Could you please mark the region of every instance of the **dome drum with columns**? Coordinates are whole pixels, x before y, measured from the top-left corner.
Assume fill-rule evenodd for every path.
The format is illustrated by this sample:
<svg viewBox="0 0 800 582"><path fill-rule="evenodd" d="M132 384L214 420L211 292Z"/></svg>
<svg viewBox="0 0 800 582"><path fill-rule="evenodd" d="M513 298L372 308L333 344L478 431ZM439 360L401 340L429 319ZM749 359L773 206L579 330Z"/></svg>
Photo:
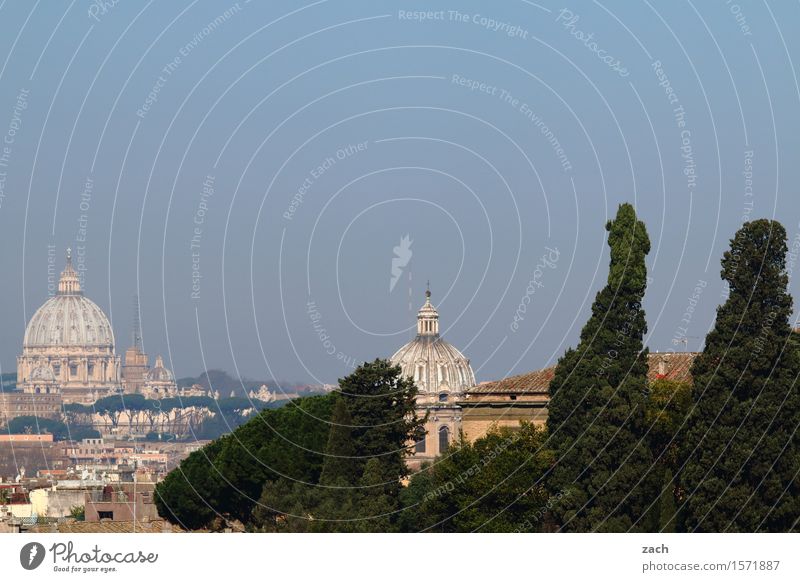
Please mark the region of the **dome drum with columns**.
<svg viewBox="0 0 800 582"><path fill-rule="evenodd" d="M41 387L43 375L52 375L63 396L64 402L91 402L95 399L118 391L120 387L119 376L120 360L114 350L114 336L110 322L102 310L82 293L78 275L72 265L71 254L68 249L65 269L61 274L58 286L58 293L47 301L35 312L26 329L23 342L23 353L17 359L18 387L25 391L33 391L38 383Z"/></svg>
<svg viewBox="0 0 800 582"><path fill-rule="evenodd" d="M438 312L431 302L431 292L427 290L425 303L418 312L417 335L413 340L398 350L391 358L392 363L401 367L403 375L413 379L418 389L417 408L420 415L429 414L424 433L415 445L415 454L411 465L417 465L447 451L452 440L457 437L461 429L461 408L456 403L467 390L475 386L475 377L469 361L458 349L440 337Z"/></svg>

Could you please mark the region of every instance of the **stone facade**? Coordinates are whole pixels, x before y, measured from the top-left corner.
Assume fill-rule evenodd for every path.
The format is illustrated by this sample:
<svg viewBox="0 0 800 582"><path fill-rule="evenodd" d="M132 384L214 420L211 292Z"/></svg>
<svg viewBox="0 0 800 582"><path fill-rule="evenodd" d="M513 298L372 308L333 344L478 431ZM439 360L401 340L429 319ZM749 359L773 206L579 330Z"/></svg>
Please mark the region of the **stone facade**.
<svg viewBox="0 0 800 582"><path fill-rule="evenodd" d="M462 422L465 438L472 441L482 437L493 427L517 427L522 420L542 425L547 421L547 406L549 402L549 386L554 376L555 366L542 369L492 382L486 382L467 390L458 404L462 409ZM648 355L648 380L653 381L661 379L685 382L691 382L690 368L697 354L690 352L653 352Z"/></svg>
<svg viewBox="0 0 800 582"><path fill-rule="evenodd" d="M109 320L99 307L83 295L78 276L71 263L71 254L68 249L66 266L60 277L57 294L49 299L35 312L26 329L23 344L23 351L17 360L17 387L27 393L34 393L41 369L49 369L65 403L75 402L90 403L98 398L120 391L120 361L114 350L114 336Z"/></svg>

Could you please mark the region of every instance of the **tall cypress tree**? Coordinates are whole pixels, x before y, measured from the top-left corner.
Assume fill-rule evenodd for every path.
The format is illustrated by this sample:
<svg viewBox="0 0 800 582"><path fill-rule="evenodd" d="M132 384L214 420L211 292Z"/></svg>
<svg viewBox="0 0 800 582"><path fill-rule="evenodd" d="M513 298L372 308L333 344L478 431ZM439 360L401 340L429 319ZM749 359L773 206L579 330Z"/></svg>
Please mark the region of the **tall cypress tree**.
<svg viewBox="0 0 800 582"><path fill-rule="evenodd" d="M787 291L788 277L784 267L787 250L785 229L776 221L762 219L744 224L736 234L722 260L722 278L729 283L730 294L726 302L718 308L715 326L706 339L705 349L692 365L694 408L689 418L685 450L686 465L681 478L687 495L685 527L690 531L776 532L797 530L800 513L800 448L796 431L800 421L800 400L797 381L800 370L800 358L789 322L793 302Z"/></svg>
<svg viewBox="0 0 800 582"><path fill-rule="evenodd" d="M631 204L621 204L615 218L607 223L610 265L607 284L596 296L590 318L582 330L578 347L567 351L558 363L550 389L548 427L557 458L549 483L551 495L560 499L553 504L553 516L562 531L625 531L646 529L644 514L653 494L651 480L652 456L645 440L645 401L647 374L647 351L643 346L643 336L646 331L645 315L641 303L645 291L647 278L645 258L651 248L645 225L638 220Z"/></svg>

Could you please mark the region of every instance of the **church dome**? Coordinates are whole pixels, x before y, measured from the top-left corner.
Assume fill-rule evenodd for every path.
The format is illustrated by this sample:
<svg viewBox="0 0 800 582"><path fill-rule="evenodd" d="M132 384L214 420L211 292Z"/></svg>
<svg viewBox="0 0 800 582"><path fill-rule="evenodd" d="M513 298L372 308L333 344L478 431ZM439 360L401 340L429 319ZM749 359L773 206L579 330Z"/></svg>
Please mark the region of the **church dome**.
<svg viewBox="0 0 800 582"><path fill-rule="evenodd" d="M430 301L430 291L427 291L425 303L418 313L418 326L416 338L399 349L391 358L392 364L400 366L404 375L413 378L420 392L432 395L438 394L445 399L451 394L459 394L476 385L474 373L467 358L455 347L441 338L439 334L439 317L437 311Z"/></svg>
<svg viewBox="0 0 800 582"><path fill-rule="evenodd" d="M78 275L71 264L71 252L67 251L67 264L61 275L58 287L58 294L47 301L37 310L29 322L25 332L23 346L29 348L78 346L83 347L109 347L113 349L114 337L110 323L104 312L93 302L82 295Z"/></svg>
<svg viewBox="0 0 800 582"><path fill-rule="evenodd" d="M171 371L165 368L162 357L157 355L155 366L147 373L147 381L152 382L174 382L174 376Z"/></svg>

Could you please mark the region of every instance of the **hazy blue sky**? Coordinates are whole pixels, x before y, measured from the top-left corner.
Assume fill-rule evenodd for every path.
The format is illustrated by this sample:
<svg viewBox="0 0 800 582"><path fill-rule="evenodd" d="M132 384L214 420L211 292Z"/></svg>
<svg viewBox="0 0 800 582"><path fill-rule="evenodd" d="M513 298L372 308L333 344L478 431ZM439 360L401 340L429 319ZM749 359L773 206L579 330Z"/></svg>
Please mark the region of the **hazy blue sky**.
<svg viewBox="0 0 800 582"><path fill-rule="evenodd" d="M161 352L179 376L217 367L251 377L330 383L349 372L354 362L390 355L409 338L429 278L445 336L470 357L480 382L552 364L576 338L608 269L604 225L621 201L632 201L648 227L652 243L647 309L650 349L685 349L671 339L685 334L689 349L697 349L723 296L718 260L744 216L775 217L785 224L791 241L800 236L800 90L798 86L800 5L786 2L664 1L637 2L409 1L133 2L6 0L0 7L0 185L0 240L4 275L0 356L3 372L13 371L27 320L48 295L48 258L55 251L55 271L61 271L65 247L80 248L86 293L112 317L119 353L129 344L134 293L141 297L144 346L151 357ZM399 275L392 289L394 247Z"/></svg>

